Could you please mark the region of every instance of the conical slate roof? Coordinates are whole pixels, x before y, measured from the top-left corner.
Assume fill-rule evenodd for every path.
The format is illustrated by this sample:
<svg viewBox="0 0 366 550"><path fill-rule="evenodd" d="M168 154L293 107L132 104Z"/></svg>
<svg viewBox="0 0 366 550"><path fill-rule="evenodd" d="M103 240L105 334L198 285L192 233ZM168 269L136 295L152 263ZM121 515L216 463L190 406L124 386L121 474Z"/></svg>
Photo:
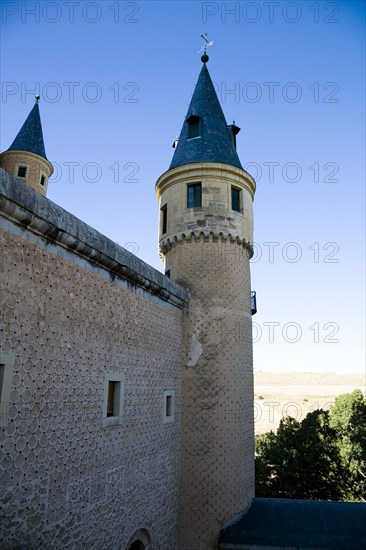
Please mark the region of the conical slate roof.
<svg viewBox="0 0 366 550"><path fill-rule="evenodd" d="M37 100L19 132L8 150L15 150L31 152L47 160L44 144L43 137L38 100Z"/></svg>
<svg viewBox="0 0 366 550"><path fill-rule="evenodd" d="M204 61L189 107L172 160L170 169L190 163L203 162L223 163L242 168L238 155L235 148L233 139L230 134L231 130L228 126L205 62ZM189 125L187 121L191 115L201 118L200 127L200 137L188 139Z"/></svg>

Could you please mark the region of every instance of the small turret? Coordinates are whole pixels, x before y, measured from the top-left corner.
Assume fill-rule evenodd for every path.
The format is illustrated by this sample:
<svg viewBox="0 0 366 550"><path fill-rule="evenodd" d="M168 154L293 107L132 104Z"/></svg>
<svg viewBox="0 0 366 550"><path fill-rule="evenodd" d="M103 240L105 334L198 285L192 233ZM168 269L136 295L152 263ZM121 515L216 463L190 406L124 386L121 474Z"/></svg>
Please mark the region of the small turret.
<svg viewBox="0 0 366 550"><path fill-rule="evenodd" d="M206 64L209 58L206 54L201 57L203 64L179 137L173 144L175 151L168 171L161 176L155 186L160 205L159 254L166 260L166 270L171 272L172 278L175 279L174 266L169 264L167 253L178 242L202 236L207 240L210 235L216 239L240 243L252 255L253 229L252 204L256 186L255 181L242 167L236 148L236 136L241 129L234 124L228 126Z"/></svg>
<svg viewBox="0 0 366 550"><path fill-rule="evenodd" d="M0 166L9 173L41 194L45 196L47 190L48 180L53 172L53 167L46 157L39 107L39 96L36 96L36 102L16 137L10 147L0 155Z"/></svg>

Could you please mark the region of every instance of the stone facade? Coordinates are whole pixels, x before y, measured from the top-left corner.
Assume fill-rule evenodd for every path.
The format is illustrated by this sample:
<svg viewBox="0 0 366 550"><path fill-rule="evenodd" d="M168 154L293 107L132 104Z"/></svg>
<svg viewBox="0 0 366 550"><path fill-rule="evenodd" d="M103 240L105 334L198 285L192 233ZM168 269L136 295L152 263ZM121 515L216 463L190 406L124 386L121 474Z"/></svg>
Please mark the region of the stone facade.
<svg viewBox="0 0 366 550"><path fill-rule="evenodd" d="M180 465L180 377L182 346L182 308L187 301L187 293L168 279L58 207L1 171L1 250L3 258L1 277L1 363L13 371L9 399L2 401L1 456L2 517L1 548L51 548L126 549L136 539L135 532L145 533L145 548L159 549L178 548L179 469ZM121 423L103 427L103 395L106 374L123 381L123 402ZM173 422L164 422L164 395L165 390L173 390L175 397Z"/></svg>
<svg viewBox="0 0 366 550"><path fill-rule="evenodd" d="M365 547L366 504L254 499L254 435L252 333L249 259L252 253L253 233L252 203L255 190L255 180L243 170L236 149L237 126L227 124L206 66L209 57L203 52L201 72L180 134L170 169L158 179L156 188L160 206L159 247L168 278L45 198L48 178L53 170L46 158L37 97L36 103L9 150L0 155L0 195L0 389L0 549L189 550L296 548L312 550ZM17 168L28 167L22 179Z"/></svg>
<svg viewBox="0 0 366 550"><path fill-rule="evenodd" d="M3 529L0 533L0 548L45 548L147 550L218 550L220 529L249 508L254 495L254 445L252 333L249 260L252 253L254 179L242 169L236 150L235 136L240 128L227 124L206 66L206 56L175 151L171 168L159 178L156 187L160 207L159 248L168 277L163 275L42 196L53 167L47 162L37 101L9 150L0 156L0 177L0 243L5 261L1 273L1 323L0 373L3 378L1 394L1 472ZM19 182L18 166L28 167ZM193 191L198 194L193 205L187 196Z"/></svg>
<svg viewBox="0 0 366 550"><path fill-rule="evenodd" d="M26 167L26 175L18 179L29 186L36 191L45 196L47 192L48 180L53 172L53 167L47 160L33 153L25 151L6 151L0 155L0 166L10 174L16 177L18 176L18 167Z"/></svg>
<svg viewBox="0 0 366 550"><path fill-rule="evenodd" d="M249 262L253 237L252 206L255 184L252 178L243 170L227 165L202 163L175 168L162 175L156 184L160 207L167 205L167 230L164 234L160 223L160 252L166 259L166 267L174 281L189 288L190 299L184 322L185 345L182 378L182 421L180 539L180 550L213 550L217 548L219 528L231 518L238 516L249 507L254 495L254 444L252 326L250 300L250 277ZM202 203L200 208L187 208L187 185L202 183ZM231 185L241 190L240 212L233 211L231 201Z"/></svg>

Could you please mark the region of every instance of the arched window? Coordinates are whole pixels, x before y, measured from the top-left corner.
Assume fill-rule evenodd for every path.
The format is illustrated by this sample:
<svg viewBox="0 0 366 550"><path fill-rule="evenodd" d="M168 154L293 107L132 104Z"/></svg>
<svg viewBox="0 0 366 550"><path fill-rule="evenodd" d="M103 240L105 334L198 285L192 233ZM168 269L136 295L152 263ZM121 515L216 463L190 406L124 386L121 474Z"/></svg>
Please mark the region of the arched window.
<svg viewBox="0 0 366 550"><path fill-rule="evenodd" d="M151 550L151 538L149 532L143 528L138 530L133 534L128 543L125 550Z"/></svg>
<svg viewBox="0 0 366 550"><path fill-rule="evenodd" d="M192 115L187 119L188 129L188 139L196 138L201 136L201 118L197 116L193 115Z"/></svg>

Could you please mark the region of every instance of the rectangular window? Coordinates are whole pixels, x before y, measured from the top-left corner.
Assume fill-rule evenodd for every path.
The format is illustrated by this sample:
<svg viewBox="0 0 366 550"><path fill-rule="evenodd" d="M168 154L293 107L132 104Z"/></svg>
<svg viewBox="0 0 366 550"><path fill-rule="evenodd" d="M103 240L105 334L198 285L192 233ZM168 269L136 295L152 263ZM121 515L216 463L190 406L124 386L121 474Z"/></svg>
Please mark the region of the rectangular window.
<svg viewBox="0 0 366 550"><path fill-rule="evenodd" d="M115 416L119 416L119 404L120 386L120 382L116 381L108 381L108 390L107 413L107 417Z"/></svg>
<svg viewBox="0 0 366 550"><path fill-rule="evenodd" d="M123 395L124 375L109 373L105 375L104 384L103 410L102 417L102 423L104 427L116 425L122 423Z"/></svg>
<svg viewBox="0 0 366 550"><path fill-rule="evenodd" d="M0 365L0 406L2 403L2 395L3 385L5 369L5 365L1 364Z"/></svg>
<svg viewBox="0 0 366 550"><path fill-rule="evenodd" d="M188 125L188 139L197 138L195 137L200 137L200 117L195 116L191 115L187 121Z"/></svg>
<svg viewBox="0 0 366 550"><path fill-rule="evenodd" d="M240 204L240 190L236 188L232 187L231 190L232 210L239 212L241 211Z"/></svg>
<svg viewBox="0 0 366 550"><path fill-rule="evenodd" d="M174 420L174 405L175 391L173 390L165 390L164 393L164 413L163 418L165 423L173 422Z"/></svg>
<svg viewBox="0 0 366 550"><path fill-rule="evenodd" d="M168 233L167 232L167 204L165 204L161 209L161 230L162 234Z"/></svg>
<svg viewBox="0 0 366 550"><path fill-rule="evenodd" d="M27 167L23 166L20 166L19 165L18 170L17 176L20 177L25 178L26 176L27 171Z"/></svg>
<svg viewBox="0 0 366 550"><path fill-rule="evenodd" d="M8 416L10 408L12 404L10 397L12 386L13 372L14 356L0 351L0 427L5 427L8 422Z"/></svg>
<svg viewBox="0 0 366 550"><path fill-rule="evenodd" d="M189 185L187 187L187 208L191 208L196 207L201 208L202 206L202 187L201 183L197 183L199 184L195 184Z"/></svg>
<svg viewBox="0 0 366 550"><path fill-rule="evenodd" d="M166 411L165 413L166 417L171 417L173 413L173 405L172 407L173 398L171 395L167 395L166 398Z"/></svg>
<svg viewBox="0 0 366 550"><path fill-rule="evenodd" d="M40 181L40 185L44 187L45 185L45 183L46 179L44 175L41 175Z"/></svg>
<svg viewBox="0 0 366 550"><path fill-rule="evenodd" d="M169 278L171 277L171 271L169 268L166 272L165 270L165 276Z"/></svg>

